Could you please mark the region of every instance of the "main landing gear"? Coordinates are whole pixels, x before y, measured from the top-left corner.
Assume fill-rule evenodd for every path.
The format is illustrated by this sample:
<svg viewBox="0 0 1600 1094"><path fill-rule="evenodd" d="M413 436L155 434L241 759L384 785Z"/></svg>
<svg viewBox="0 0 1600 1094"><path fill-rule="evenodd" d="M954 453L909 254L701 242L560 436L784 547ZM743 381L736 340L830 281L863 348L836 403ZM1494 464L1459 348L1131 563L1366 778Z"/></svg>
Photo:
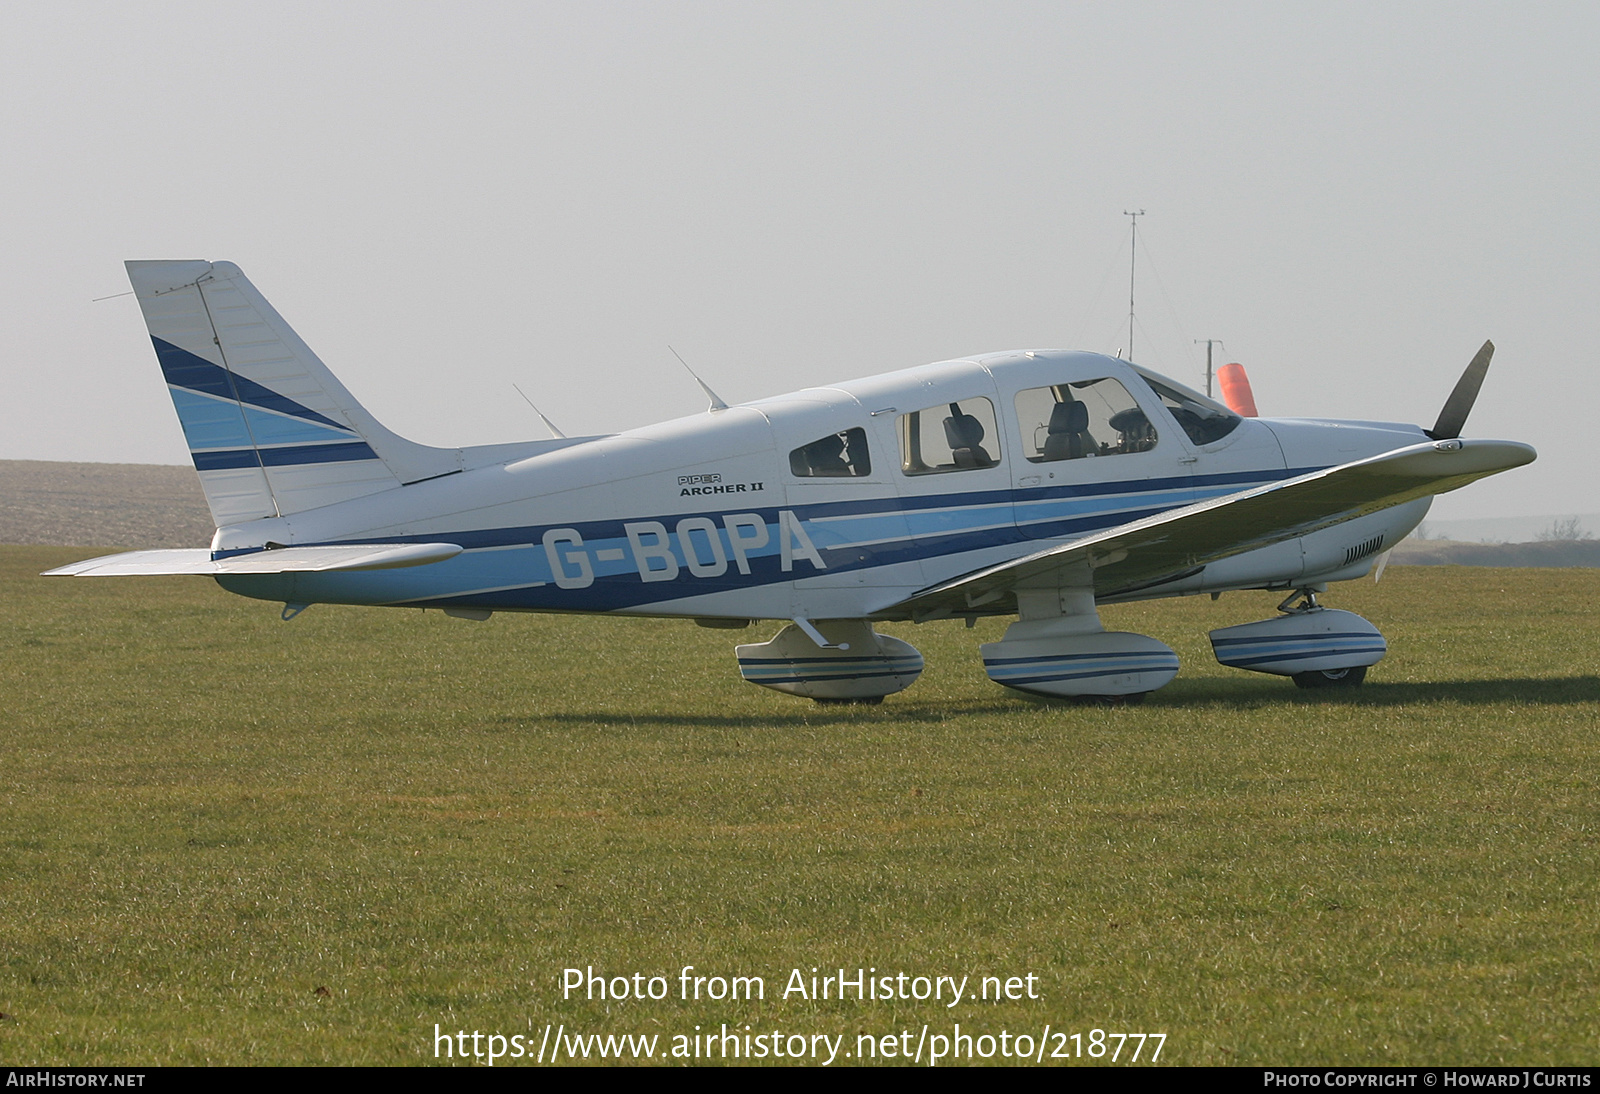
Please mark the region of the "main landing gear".
<svg viewBox="0 0 1600 1094"><path fill-rule="evenodd" d="M996 683L1029 693L1108 705L1129 705L1141 702L1148 693L1169 683L1179 671L1177 652L1156 639L1134 633L1105 631L1099 618L1091 588L1018 590L1019 621L1009 627L1000 641L979 647L987 674Z"/></svg>
<svg viewBox="0 0 1600 1094"><path fill-rule="evenodd" d="M914 684L924 667L923 657L912 645L890 636L877 634L866 620L796 620L768 642L736 646L741 676L747 681L826 704L873 704Z"/></svg>

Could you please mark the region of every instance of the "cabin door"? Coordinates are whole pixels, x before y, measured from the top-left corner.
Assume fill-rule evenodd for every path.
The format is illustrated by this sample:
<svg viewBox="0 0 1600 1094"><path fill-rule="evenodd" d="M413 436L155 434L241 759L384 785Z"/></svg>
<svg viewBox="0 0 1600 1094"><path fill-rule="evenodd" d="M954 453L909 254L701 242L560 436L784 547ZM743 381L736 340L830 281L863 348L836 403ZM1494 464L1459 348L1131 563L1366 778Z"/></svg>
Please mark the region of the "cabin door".
<svg viewBox="0 0 1600 1094"><path fill-rule="evenodd" d="M1021 444L1012 471L1016 527L1023 537L1036 540L1072 540L1192 502L1195 452L1147 387L1130 375L1108 374L1019 390L1011 400Z"/></svg>

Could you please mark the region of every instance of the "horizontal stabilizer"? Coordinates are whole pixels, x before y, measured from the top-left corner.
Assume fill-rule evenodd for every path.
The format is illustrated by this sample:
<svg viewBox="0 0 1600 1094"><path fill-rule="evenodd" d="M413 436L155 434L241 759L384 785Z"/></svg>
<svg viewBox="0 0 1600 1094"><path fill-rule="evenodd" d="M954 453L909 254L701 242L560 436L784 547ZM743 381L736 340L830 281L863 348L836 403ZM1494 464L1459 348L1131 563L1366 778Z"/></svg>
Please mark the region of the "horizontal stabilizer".
<svg viewBox="0 0 1600 1094"><path fill-rule="evenodd" d="M461 546L445 543L420 544L372 544L275 548L214 560L209 549L146 550L101 557L47 571L43 576L96 576L225 575L374 570L419 566L452 558L461 553Z"/></svg>
<svg viewBox="0 0 1600 1094"><path fill-rule="evenodd" d="M1530 446L1510 441L1448 440L1404 447L1388 453L1170 511L950 580L921 592L899 604L917 614L958 613L1015 591L1091 584L1097 597L1106 597L1171 580L1218 560L1309 534L1399 504L1459 488L1480 478L1532 462L1536 454Z"/></svg>

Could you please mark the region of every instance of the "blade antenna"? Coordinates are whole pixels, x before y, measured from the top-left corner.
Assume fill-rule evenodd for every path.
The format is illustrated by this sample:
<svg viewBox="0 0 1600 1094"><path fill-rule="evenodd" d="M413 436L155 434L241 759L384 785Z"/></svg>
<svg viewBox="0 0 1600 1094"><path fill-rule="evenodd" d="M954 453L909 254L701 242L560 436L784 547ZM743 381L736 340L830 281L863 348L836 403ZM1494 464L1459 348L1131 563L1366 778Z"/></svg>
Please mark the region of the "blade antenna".
<svg viewBox="0 0 1600 1094"><path fill-rule="evenodd" d="M567 435L558 428L532 401L513 381L513 386L516 391L533 410L554 439L565 439Z"/></svg>
<svg viewBox="0 0 1600 1094"><path fill-rule="evenodd" d="M1492 341L1486 341L1464 371L1446 402L1433 429L1424 432L1434 440L1447 440L1459 437L1479 392L1495 349Z"/></svg>
<svg viewBox="0 0 1600 1094"><path fill-rule="evenodd" d="M708 411L727 410L728 406L694 371L676 350L669 345L668 348L684 367L710 400Z"/></svg>

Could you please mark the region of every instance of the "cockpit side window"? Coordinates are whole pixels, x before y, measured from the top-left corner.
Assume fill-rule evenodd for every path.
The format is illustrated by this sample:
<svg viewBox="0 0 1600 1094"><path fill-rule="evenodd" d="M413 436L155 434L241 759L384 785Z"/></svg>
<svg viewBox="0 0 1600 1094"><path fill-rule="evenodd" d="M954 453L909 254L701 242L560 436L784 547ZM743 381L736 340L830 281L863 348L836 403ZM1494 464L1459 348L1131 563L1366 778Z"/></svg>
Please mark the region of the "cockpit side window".
<svg viewBox="0 0 1600 1094"><path fill-rule="evenodd" d="M989 468L999 464L1001 455L993 405L986 397L973 397L898 416L897 422L902 458L902 470L908 475L944 473Z"/></svg>
<svg viewBox="0 0 1600 1094"><path fill-rule="evenodd" d="M1024 458L1035 463L1136 453L1154 449L1158 440L1157 432L1142 409L1121 383L1112 377L1023 390L1016 395L1016 406L1023 437Z"/></svg>
<svg viewBox="0 0 1600 1094"><path fill-rule="evenodd" d="M801 478L822 477L863 477L871 474L871 461L864 428L856 427L835 434L831 434L793 450L789 458L791 473Z"/></svg>
<svg viewBox="0 0 1600 1094"><path fill-rule="evenodd" d="M1241 418L1223 405L1171 381L1137 368L1135 370L1162 402L1194 444L1200 446L1220 440L1239 426Z"/></svg>

